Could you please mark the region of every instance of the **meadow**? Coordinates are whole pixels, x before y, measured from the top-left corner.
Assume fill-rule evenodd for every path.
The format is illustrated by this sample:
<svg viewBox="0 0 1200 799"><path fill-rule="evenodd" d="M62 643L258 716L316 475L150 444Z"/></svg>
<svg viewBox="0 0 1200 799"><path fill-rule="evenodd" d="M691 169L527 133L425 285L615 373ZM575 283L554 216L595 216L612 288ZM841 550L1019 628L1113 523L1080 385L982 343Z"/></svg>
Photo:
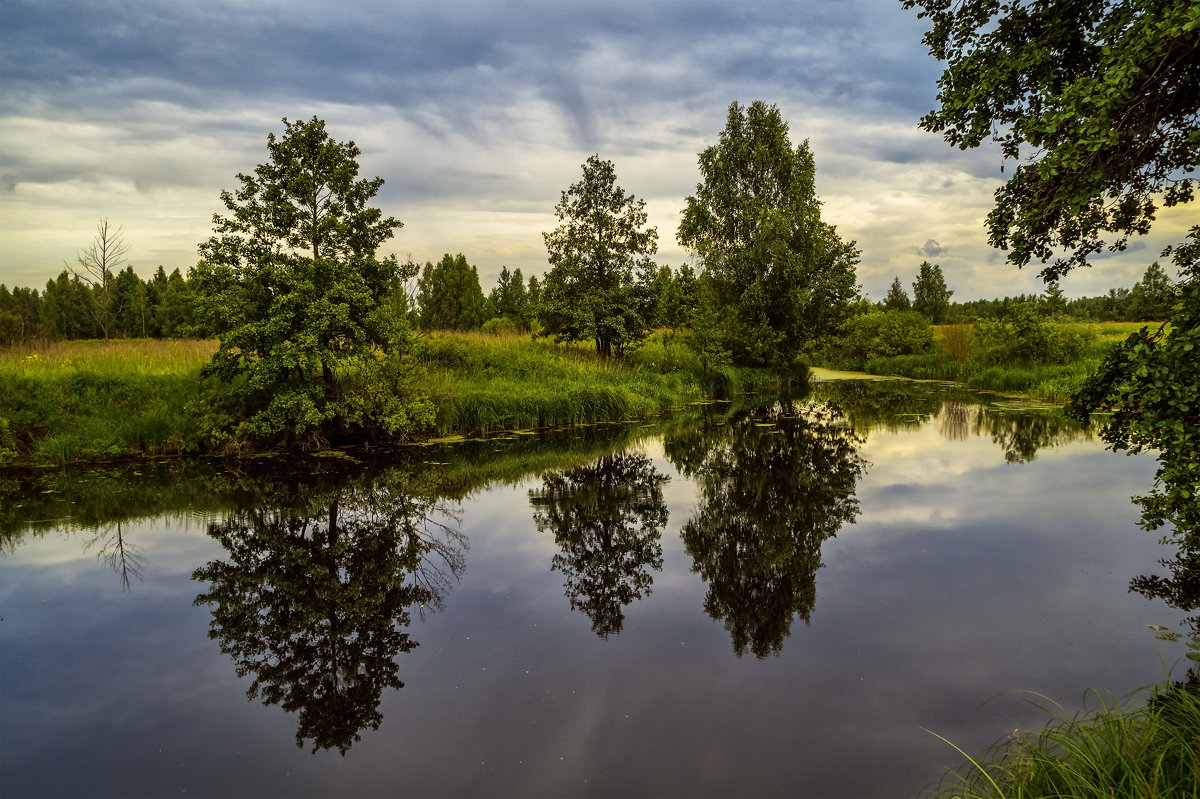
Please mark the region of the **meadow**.
<svg viewBox="0 0 1200 799"><path fill-rule="evenodd" d="M433 422L404 432L396 441L575 425L642 418L718 395L728 395L778 384L781 378L773 370L728 368L707 372L681 338L658 333L627 359L603 360L588 345L567 345L532 339L528 334L434 333L418 337L413 351L405 360L409 383L433 403ZM221 427L229 422L210 400L221 388L200 371L216 348L216 341L125 340L46 343L0 350L0 464L47 465L222 452Z"/></svg>

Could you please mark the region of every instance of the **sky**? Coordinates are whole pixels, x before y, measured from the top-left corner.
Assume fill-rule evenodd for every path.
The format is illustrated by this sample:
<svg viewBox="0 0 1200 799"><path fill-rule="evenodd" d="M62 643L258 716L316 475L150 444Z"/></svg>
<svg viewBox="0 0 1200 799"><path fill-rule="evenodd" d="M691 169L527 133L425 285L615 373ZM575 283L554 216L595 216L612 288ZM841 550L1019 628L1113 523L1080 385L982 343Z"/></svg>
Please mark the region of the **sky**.
<svg viewBox="0 0 1200 799"><path fill-rule="evenodd" d="M935 105L940 67L920 41L927 25L897 0L758 1L442 0L438 2L293 0L0 0L0 283L41 288L93 240L100 218L121 226L134 270L146 278L160 265L187 273L222 207L218 194L267 159L266 134L283 132L282 120L322 118L332 138L358 144L362 176L385 178L375 204L404 223L383 251L424 263L460 251L477 267L486 292L504 266L540 275L548 268L542 233L555 228L554 207L592 153L614 162L619 186L642 200L659 235L658 263L677 267L693 259L675 240L680 213L698 181L697 153L718 141L730 103L760 100L779 107L795 145L807 138L815 157L823 217L862 250L858 279L868 297L882 299L895 276L909 290L922 260L939 263L956 300L1042 292L1036 266L1019 271L988 245L983 222L1004 175L995 145L963 153L916 124ZM1163 212L1151 234L1063 279L1066 296L1090 296L1133 285L1165 245L1182 239L1196 212L1188 206Z"/></svg>

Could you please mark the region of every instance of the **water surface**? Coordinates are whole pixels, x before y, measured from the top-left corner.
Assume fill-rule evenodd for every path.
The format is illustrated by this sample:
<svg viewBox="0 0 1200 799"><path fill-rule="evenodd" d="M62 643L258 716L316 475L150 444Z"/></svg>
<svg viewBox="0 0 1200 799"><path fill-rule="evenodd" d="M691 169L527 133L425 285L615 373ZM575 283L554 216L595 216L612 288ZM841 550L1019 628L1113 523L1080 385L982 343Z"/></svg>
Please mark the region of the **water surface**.
<svg viewBox="0 0 1200 799"><path fill-rule="evenodd" d="M375 454L345 453L293 463L155 464L104 472L51 472L1 477L0 616L0 791L4 796L663 795L904 796L926 786L959 757L927 729L976 752L1020 724L1041 724L1042 716L1014 692L1033 690L1076 708L1090 686L1123 693L1183 671L1184 643L1159 640L1147 624L1178 628L1184 614L1129 591L1130 579L1155 572L1171 553L1135 526L1139 513L1129 500L1153 482L1153 460L1114 455L1048 408L908 381L838 381L796 400L712 404L656 421Z"/></svg>

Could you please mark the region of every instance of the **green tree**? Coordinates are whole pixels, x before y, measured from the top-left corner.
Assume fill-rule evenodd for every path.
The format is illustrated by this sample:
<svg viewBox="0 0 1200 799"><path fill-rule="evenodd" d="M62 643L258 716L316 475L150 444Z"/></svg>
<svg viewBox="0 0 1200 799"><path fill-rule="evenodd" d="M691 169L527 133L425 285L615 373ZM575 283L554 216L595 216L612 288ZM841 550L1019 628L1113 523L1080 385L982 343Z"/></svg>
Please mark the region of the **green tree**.
<svg viewBox="0 0 1200 799"><path fill-rule="evenodd" d="M506 265L501 270L497 285L488 296L497 317L507 319L523 329L528 330L530 326L530 304L529 297L520 268L510 271Z"/></svg>
<svg viewBox="0 0 1200 799"><path fill-rule="evenodd" d="M381 305L400 275L395 256L379 257L377 250L402 224L369 205L383 184L382 178L358 179L358 146L329 138L324 122L314 117L310 122L287 122L283 136L268 135L269 161L256 167L253 174L238 174L239 190L220 194L229 216L214 215L214 236L200 246L201 260L190 276L200 326L220 338L220 346L207 370L228 382L246 420L241 429L258 438L310 435L330 425L342 412L337 370L356 367L393 348L399 321Z"/></svg>
<svg viewBox="0 0 1200 799"><path fill-rule="evenodd" d="M155 315L155 320L160 332L160 336L168 338L182 338L195 334L196 328L195 310L196 302L187 280L183 276L177 267L170 274L163 285ZM215 335L210 332L203 332L205 336Z"/></svg>
<svg viewBox="0 0 1200 799"><path fill-rule="evenodd" d="M479 282L477 267L469 264L463 254L451 255L447 252L437 264L426 263L418 283L419 322L423 329L465 330L477 330L491 315Z"/></svg>
<svg viewBox="0 0 1200 799"><path fill-rule="evenodd" d="M553 333L559 341L593 340L598 354L608 358L640 343L645 335L646 324L639 312L634 269L649 262L657 247L657 229L646 227L645 201L636 199L617 185L613 162L591 155L583 165L583 178L563 192L554 212L561 224L553 231L543 234L551 267L542 286L539 317L547 333Z"/></svg>
<svg viewBox="0 0 1200 799"><path fill-rule="evenodd" d="M882 304L884 311L906 311L911 309L912 304L901 283L900 278L896 276Z"/></svg>
<svg viewBox="0 0 1200 799"><path fill-rule="evenodd" d="M1194 179L1191 175L1200 154L1200 7L1192 0L1111 0L1068 0L1046 3L951 3L946 0L903 0L906 8L917 6L933 26L923 39L933 55L947 64L939 83L939 107L921 119L921 126L963 149L978 147L990 136L1000 145L1004 159L1019 162L1008 181L996 193L996 206L987 219L991 244L1009 250L1008 261L1018 266L1051 260L1058 248L1070 250L1041 271L1050 280L1077 266L1102 249L1124 250L1129 237L1149 231L1160 202L1167 207L1193 200Z"/></svg>
<svg viewBox="0 0 1200 799"><path fill-rule="evenodd" d="M1130 321L1162 321L1170 318L1179 297L1179 289L1158 262L1153 262L1146 270L1141 281L1135 283L1131 292L1129 312Z"/></svg>
<svg viewBox="0 0 1200 799"><path fill-rule="evenodd" d="M1066 310L1067 305L1063 290L1057 280L1047 283L1040 301L1042 309L1046 315L1055 318L1061 317Z"/></svg>
<svg viewBox="0 0 1200 799"><path fill-rule="evenodd" d="M940 324L944 322L948 313L953 292L948 289L940 266L925 261L921 264L916 280L913 284L914 290L912 308L926 316L934 324Z"/></svg>
<svg viewBox="0 0 1200 799"><path fill-rule="evenodd" d="M93 296L88 286L65 270L55 279L47 282L39 309L41 326L46 336L53 340L95 338L100 332L94 316Z"/></svg>
<svg viewBox="0 0 1200 799"><path fill-rule="evenodd" d="M744 109L735 102L729 108L727 123L718 143L698 155L702 180L694 196L688 197L678 233L679 242L697 255L711 283L716 315L723 319L729 349L739 360L787 367L805 342L834 330L848 316L850 301L857 295L854 270L859 256L852 242L842 242L834 227L822 221L814 186L815 164L807 140L793 149L787 127L777 108L757 101Z"/></svg>
<svg viewBox="0 0 1200 799"><path fill-rule="evenodd" d="M685 264L681 266L677 272L671 273L670 278L664 287L659 300L659 311L661 324L674 331L691 325L699 302L697 280L694 272L690 266Z"/></svg>
<svg viewBox="0 0 1200 799"><path fill-rule="evenodd" d="M527 298L526 315L531 330L540 318L542 295L542 285L536 275L530 275L526 289Z"/></svg>
<svg viewBox="0 0 1200 799"><path fill-rule="evenodd" d="M147 338L149 327L148 321L150 315L146 287L143 281L133 270L130 265L116 275L111 285L111 317L114 336Z"/></svg>

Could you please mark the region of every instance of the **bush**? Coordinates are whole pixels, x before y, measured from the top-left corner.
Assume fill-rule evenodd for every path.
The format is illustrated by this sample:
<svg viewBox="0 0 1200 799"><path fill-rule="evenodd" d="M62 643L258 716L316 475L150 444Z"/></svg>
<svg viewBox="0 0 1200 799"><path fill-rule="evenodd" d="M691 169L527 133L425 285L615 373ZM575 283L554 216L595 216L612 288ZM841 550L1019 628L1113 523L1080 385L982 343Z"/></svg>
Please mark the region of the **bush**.
<svg viewBox="0 0 1200 799"><path fill-rule="evenodd" d="M842 326L843 338L840 345L843 356L859 364L871 358L921 354L929 351L933 342L932 327L923 315L915 311L894 311L873 311L850 319Z"/></svg>
<svg viewBox="0 0 1200 799"><path fill-rule="evenodd" d="M942 326L940 341L945 352L955 361L961 363L967 361L970 356L973 340L973 330L970 324L950 324Z"/></svg>
<svg viewBox="0 0 1200 799"><path fill-rule="evenodd" d="M483 323L480 329L482 333L490 335L510 335L522 332L523 328L516 322L507 317L495 317Z"/></svg>
<svg viewBox="0 0 1200 799"><path fill-rule="evenodd" d="M1014 304L1004 318L980 321L975 327L971 359L984 365L1002 365L1015 363L1048 364L1062 363L1079 358L1085 353L1090 342L1090 334L1081 328L1051 324L1041 315L1035 303L1026 302Z"/></svg>

